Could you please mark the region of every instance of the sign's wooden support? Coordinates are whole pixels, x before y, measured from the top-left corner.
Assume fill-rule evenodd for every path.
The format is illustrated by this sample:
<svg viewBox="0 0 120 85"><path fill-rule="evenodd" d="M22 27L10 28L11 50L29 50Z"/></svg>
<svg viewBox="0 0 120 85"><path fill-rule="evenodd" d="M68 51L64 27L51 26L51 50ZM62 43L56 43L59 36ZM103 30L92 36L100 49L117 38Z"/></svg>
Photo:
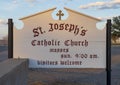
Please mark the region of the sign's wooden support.
<svg viewBox="0 0 120 85"><path fill-rule="evenodd" d="M13 58L13 20L12 19L8 19L8 58Z"/></svg>
<svg viewBox="0 0 120 85"><path fill-rule="evenodd" d="M107 20L106 29L107 27L106 32L106 36L107 34L106 39L106 50L107 48L106 53L106 64L107 78L107 84L105 85L111 85L111 20L109 20L111 19Z"/></svg>

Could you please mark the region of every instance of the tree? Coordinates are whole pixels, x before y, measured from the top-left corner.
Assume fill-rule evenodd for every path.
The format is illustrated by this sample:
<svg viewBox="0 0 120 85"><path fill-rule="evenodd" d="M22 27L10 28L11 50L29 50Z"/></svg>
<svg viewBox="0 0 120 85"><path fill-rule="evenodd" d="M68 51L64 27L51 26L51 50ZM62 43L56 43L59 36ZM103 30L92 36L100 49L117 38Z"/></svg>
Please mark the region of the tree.
<svg viewBox="0 0 120 85"><path fill-rule="evenodd" d="M112 22L112 30L111 28L112 39L114 42L115 44L116 42L116 41L120 36L120 16L116 16L118 17L113 17Z"/></svg>

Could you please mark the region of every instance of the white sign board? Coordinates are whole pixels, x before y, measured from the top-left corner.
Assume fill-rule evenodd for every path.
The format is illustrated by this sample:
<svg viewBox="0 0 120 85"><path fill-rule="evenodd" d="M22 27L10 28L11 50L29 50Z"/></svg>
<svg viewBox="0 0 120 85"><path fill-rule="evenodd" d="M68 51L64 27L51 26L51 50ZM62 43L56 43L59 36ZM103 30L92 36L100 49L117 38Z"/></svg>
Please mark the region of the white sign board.
<svg viewBox="0 0 120 85"><path fill-rule="evenodd" d="M29 16L25 17L21 19L24 23L24 28L21 30L14 29L14 58L29 58L29 67L32 68L105 68L106 66L106 34L105 30L100 30L96 29L96 23L100 21L100 20L83 14L72 10L67 8L65 8L69 15L67 19L66 20L62 20L62 16L66 16L65 15L62 11L60 11L55 15L60 19L56 20L52 19L52 14L55 9L55 8L42 12Z"/></svg>

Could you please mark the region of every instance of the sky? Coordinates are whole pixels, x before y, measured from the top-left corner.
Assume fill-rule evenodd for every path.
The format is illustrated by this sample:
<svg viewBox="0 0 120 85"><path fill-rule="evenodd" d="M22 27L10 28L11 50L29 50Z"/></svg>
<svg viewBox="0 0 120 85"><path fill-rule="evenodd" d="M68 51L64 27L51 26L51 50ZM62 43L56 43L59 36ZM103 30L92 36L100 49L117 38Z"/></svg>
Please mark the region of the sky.
<svg viewBox="0 0 120 85"><path fill-rule="evenodd" d="M98 18L104 21L106 21L106 20L116 16L120 16L120 0L0 0L0 39L1 39L8 34L7 22L8 18L12 18L16 27L18 28L22 28L22 22L18 20L22 17L24 17L35 13L49 9L55 7L57 7L57 9L62 9L62 11L64 7L66 7L74 10L88 15L91 16ZM102 25L101 26L102 28Z"/></svg>

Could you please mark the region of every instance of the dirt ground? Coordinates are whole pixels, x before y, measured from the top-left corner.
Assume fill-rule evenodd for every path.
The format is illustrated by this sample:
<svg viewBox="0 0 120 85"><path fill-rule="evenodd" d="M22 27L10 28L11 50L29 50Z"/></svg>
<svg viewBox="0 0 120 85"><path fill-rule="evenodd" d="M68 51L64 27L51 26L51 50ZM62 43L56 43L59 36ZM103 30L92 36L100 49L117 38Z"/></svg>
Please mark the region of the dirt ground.
<svg viewBox="0 0 120 85"><path fill-rule="evenodd" d="M94 85L93 82L90 83L92 76L96 76L94 75L99 74L105 71L103 70L105 69L29 69L29 76L28 76L29 78L28 85Z"/></svg>

